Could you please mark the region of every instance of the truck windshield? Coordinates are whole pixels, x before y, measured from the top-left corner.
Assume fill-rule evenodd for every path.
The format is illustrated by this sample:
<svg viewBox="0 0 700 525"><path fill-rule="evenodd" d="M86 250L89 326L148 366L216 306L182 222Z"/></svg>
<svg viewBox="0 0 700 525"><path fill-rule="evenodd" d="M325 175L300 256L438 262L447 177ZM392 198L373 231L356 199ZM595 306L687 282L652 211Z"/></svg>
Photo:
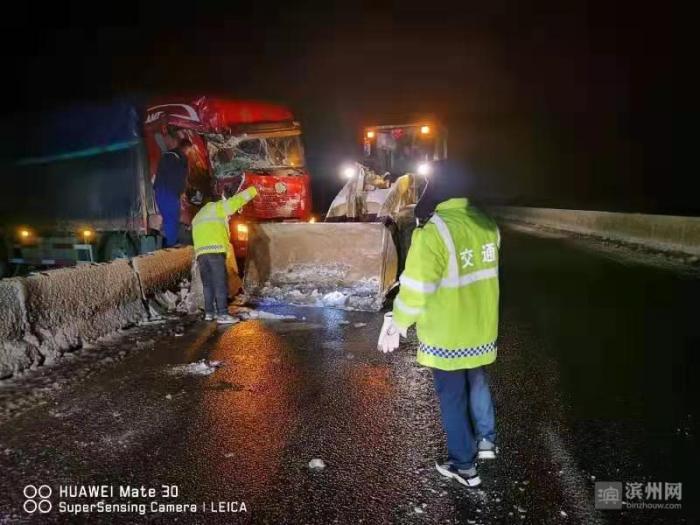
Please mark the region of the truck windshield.
<svg viewBox="0 0 700 525"><path fill-rule="evenodd" d="M435 136L422 136L418 127L412 126L410 127L399 127L391 129L376 131L376 144L371 144L369 149L365 151L366 159L372 168L380 172L388 171L394 173L403 173L415 170L417 162L433 159L435 147Z"/></svg>
<svg viewBox="0 0 700 525"><path fill-rule="evenodd" d="M304 164L303 148L299 134L279 134L263 135L228 136L218 135L207 135L207 143L211 164L215 177L220 178L236 175L243 171L263 171L277 169L298 169L303 168Z"/></svg>

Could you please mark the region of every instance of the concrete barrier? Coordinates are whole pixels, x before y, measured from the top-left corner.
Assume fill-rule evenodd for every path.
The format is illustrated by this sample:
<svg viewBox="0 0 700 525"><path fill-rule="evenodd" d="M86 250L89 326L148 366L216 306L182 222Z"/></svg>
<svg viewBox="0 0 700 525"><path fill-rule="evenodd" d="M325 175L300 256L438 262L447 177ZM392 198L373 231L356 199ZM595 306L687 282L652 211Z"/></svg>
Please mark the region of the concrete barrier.
<svg viewBox="0 0 700 525"><path fill-rule="evenodd" d="M83 342L96 339L144 317L145 311L138 279L128 260L117 260L111 262L49 271L25 278L27 292L26 306L29 325L39 341L39 351L50 362L65 351L80 347Z"/></svg>
<svg viewBox="0 0 700 525"><path fill-rule="evenodd" d="M37 347L37 341L29 333L29 326L26 313L26 300L27 294L23 278L1 279L0 282L0 379L7 377L43 361L42 357Z"/></svg>
<svg viewBox="0 0 700 525"><path fill-rule="evenodd" d="M497 218L528 223L555 229L596 236L622 242L642 245L658 250L680 252L696 256L700 256L700 217L691 217L618 213L593 211L518 207L497 207L490 210Z"/></svg>
<svg viewBox="0 0 700 525"><path fill-rule="evenodd" d="M147 298L160 291L173 288L183 279L190 275L194 252L192 246L179 248L165 249L132 258L133 268L139 279L143 298Z"/></svg>
<svg viewBox="0 0 700 525"><path fill-rule="evenodd" d="M162 291L173 288L184 278L189 277L193 256L193 248L187 247L160 251L126 260L46 271L25 278L0 279L0 380L32 366L52 361L66 351L80 347L84 342L97 339L127 325L143 319L147 314L144 299Z"/></svg>

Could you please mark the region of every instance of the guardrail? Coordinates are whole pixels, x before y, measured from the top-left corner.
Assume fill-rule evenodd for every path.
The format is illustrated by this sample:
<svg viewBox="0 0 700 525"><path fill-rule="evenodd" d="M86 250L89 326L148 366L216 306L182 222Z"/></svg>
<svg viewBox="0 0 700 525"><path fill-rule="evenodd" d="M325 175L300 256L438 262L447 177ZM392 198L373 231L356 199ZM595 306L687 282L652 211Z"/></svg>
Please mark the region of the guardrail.
<svg viewBox="0 0 700 525"><path fill-rule="evenodd" d="M0 380L33 366L51 362L69 350L78 348L85 342L94 340L148 316L145 300L156 293L174 287L183 278L189 275L194 252L191 247L161 250L127 260L122 260L47 271L20 278L0 279Z"/></svg>
<svg viewBox="0 0 700 525"><path fill-rule="evenodd" d="M494 207L489 210L498 218L542 226L549 228L605 238L621 242L646 246L657 250L679 252L700 257L700 217L691 217L620 213L579 210L515 207Z"/></svg>

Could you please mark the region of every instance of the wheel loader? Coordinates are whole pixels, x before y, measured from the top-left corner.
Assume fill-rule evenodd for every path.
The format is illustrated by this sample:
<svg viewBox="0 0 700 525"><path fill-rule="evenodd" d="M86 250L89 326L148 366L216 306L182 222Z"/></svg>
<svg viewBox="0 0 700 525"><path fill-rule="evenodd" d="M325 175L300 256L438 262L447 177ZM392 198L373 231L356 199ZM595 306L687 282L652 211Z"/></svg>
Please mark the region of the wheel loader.
<svg viewBox="0 0 700 525"><path fill-rule="evenodd" d="M432 162L446 158L446 129L432 122L418 122L410 124L374 126L364 129L362 161L341 167L341 174L347 181L335 198L322 221L313 223L285 222L256 224L251 228L244 277L244 291L254 300L280 303L374 311L381 309L387 293L394 285L402 268L415 224L414 207L429 181Z"/></svg>

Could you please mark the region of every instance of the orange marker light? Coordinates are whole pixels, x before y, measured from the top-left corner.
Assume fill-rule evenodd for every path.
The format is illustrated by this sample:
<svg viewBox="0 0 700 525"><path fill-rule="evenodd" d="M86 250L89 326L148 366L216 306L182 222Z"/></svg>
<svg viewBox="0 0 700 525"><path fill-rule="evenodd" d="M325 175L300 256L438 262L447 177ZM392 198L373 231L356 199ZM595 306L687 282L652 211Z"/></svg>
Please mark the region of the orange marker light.
<svg viewBox="0 0 700 525"><path fill-rule="evenodd" d="M375 132L371 130L369 131L367 131L366 135L368 139L373 139L375 136Z"/></svg>
<svg viewBox="0 0 700 525"><path fill-rule="evenodd" d="M19 231L20 237L21 237L25 239L29 237L30 235L30 234L29 230L23 229Z"/></svg>
<svg viewBox="0 0 700 525"><path fill-rule="evenodd" d="M92 237L94 231L87 229L82 232L84 238L88 239Z"/></svg>
<svg viewBox="0 0 700 525"><path fill-rule="evenodd" d="M431 130L429 125L422 125L420 129L420 133L426 135L424 134L429 134Z"/></svg>

